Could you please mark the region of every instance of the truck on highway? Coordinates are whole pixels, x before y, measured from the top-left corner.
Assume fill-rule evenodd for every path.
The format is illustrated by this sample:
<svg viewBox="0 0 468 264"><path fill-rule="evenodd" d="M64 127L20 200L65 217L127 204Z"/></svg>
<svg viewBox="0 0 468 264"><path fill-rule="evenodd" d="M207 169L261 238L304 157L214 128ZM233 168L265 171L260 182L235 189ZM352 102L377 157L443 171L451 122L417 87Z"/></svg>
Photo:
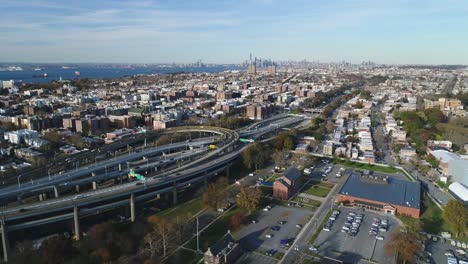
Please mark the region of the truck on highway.
<svg viewBox="0 0 468 264"><path fill-rule="evenodd" d="M130 171L128 175L130 176L128 177L133 177L138 179L139 180L144 181L145 179L146 178L142 175L135 172L134 169L130 169Z"/></svg>

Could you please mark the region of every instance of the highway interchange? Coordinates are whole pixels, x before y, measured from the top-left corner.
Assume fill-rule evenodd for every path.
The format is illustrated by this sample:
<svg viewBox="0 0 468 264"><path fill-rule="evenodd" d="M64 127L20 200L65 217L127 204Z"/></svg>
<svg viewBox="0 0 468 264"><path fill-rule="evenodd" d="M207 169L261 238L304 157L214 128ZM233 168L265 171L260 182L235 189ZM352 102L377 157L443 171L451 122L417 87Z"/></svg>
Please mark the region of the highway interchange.
<svg viewBox="0 0 468 264"><path fill-rule="evenodd" d="M42 201L20 204L16 203L10 204L3 208L1 215L2 223L9 226L9 230L13 230L56 221L72 217L72 208L76 207L83 208L80 212L90 211L94 208L98 211L124 204L128 204L130 195L134 194L136 201L142 200L164 193L174 193L176 189L190 184L201 181L224 170L231 165L233 160L238 157L245 145L239 145L239 134L245 137L256 138L282 128L293 125L304 119L299 117L289 117L285 115L264 126L256 126L243 130L238 133L227 129L208 127L187 127L170 129L167 133L192 132L204 132L211 136L181 142L138 150L128 154L97 162L93 164L61 173L43 177L39 179L5 187L0 189L0 199L5 200L15 201L19 198L33 196L46 191L60 193L62 189L85 185L94 182L101 182L113 179L125 179L128 173L128 169L136 163L140 163L134 167L136 171L143 172L149 168L157 172L156 176L150 176L143 182L125 180L119 184L93 189L88 188L79 193L69 190L65 193ZM165 171L157 168L170 164ZM215 150L209 150L209 145L216 145ZM41 215L45 215L47 219L42 219Z"/></svg>

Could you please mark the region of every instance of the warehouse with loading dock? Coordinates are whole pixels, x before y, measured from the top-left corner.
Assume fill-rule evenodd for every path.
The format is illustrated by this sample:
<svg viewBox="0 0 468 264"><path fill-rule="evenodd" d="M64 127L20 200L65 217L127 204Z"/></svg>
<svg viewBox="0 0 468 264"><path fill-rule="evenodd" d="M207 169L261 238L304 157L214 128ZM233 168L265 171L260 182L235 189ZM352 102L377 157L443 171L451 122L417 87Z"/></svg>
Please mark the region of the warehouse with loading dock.
<svg viewBox="0 0 468 264"><path fill-rule="evenodd" d="M404 180L400 180L393 177L372 175L368 173L353 172L349 177L337 195L336 202L341 203L350 204L368 210L380 211L388 214L414 217L418 219L420 215L421 189L419 183Z"/></svg>

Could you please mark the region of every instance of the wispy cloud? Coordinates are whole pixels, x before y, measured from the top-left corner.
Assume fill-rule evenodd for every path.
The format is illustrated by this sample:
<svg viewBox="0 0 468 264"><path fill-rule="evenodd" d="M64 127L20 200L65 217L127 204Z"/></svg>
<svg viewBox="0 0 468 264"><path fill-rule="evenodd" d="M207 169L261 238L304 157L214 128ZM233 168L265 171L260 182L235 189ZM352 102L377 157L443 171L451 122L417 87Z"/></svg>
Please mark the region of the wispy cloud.
<svg viewBox="0 0 468 264"><path fill-rule="evenodd" d="M256 49L269 51L273 55L277 55L274 50L282 51L284 58L289 49L290 54L309 51L310 46L318 47L322 44L322 50L330 50L330 42L344 36L355 43L375 43L378 36L386 31L390 36L413 41L408 46L418 43L417 35L425 34L441 37L455 37L455 32L462 32L468 25L465 15L468 11L468 2L452 0L442 1L430 0L422 1L387 0L377 1L371 0L319 1L297 0L286 1L270 0L227 0L223 1L203 0L190 2L179 0L163 1L153 0L119 1L105 2L90 0L75 2L55 0L2 0L1 6L6 10L0 17L0 50L12 59L16 56L35 56L39 51L46 56L59 56L52 52L71 55L93 52L115 56L120 56L122 50L129 50L138 57L144 52L150 52L156 60L159 56L179 56L176 48L187 48L185 55L192 51L193 57L216 56L230 58L236 54L247 53ZM459 42L467 44L467 37L457 36ZM294 45L294 49L285 46ZM324 43L317 43L318 38Z"/></svg>

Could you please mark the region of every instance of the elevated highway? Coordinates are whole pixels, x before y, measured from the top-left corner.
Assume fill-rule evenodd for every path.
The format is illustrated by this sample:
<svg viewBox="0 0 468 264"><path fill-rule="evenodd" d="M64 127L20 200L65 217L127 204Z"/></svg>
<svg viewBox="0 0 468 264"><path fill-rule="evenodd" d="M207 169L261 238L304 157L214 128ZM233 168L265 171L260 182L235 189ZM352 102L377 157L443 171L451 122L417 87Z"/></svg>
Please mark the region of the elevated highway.
<svg viewBox="0 0 468 264"><path fill-rule="evenodd" d="M202 132L214 135L208 138L204 138L144 149L122 156L99 162L95 164L49 177L44 177L32 183L25 183L0 189L0 199L6 199L50 188L88 184L94 181L103 181L115 178L124 177L129 165L123 166L122 170L118 170L104 173L103 167L116 166L141 159L145 157L148 161L140 164L136 170L143 171L149 168L156 168L164 163L173 163L179 160L190 160L184 164L160 173L155 176L146 177L146 181L135 181L125 182L100 189L96 189L36 202L16 205L7 205L0 213L0 230L2 235L4 259L8 260L8 230L13 231L56 222L73 218L75 238L79 239L80 232L79 223L80 218L117 208L125 205L130 207L130 220L135 221L135 203L156 198L163 194L172 196L173 202L177 203L177 190L195 183L203 182L207 184L209 177L224 171L229 172L229 167L246 146L239 146L239 133L227 129L208 127L180 127L166 130L167 133L191 132ZM248 135L254 138L279 128L301 122L301 118L294 117L278 121L258 130L248 132ZM162 157L152 157L150 156L182 149L184 153L166 154ZM208 145L216 144L215 150L207 151ZM189 150L190 145L194 148Z"/></svg>
<svg viewBox="0 0 468 264"><path fill-rule="evenodd" d="M255 139L261 137L261 136L275 131L282 128L294 125L304 120L304 117L300 116L287 116L289 117L278 120L274 121L263 127L258 128L254 128L250 130L246 130L242 131L239 132L239 136L243 138L248 138Z"/></svg>

